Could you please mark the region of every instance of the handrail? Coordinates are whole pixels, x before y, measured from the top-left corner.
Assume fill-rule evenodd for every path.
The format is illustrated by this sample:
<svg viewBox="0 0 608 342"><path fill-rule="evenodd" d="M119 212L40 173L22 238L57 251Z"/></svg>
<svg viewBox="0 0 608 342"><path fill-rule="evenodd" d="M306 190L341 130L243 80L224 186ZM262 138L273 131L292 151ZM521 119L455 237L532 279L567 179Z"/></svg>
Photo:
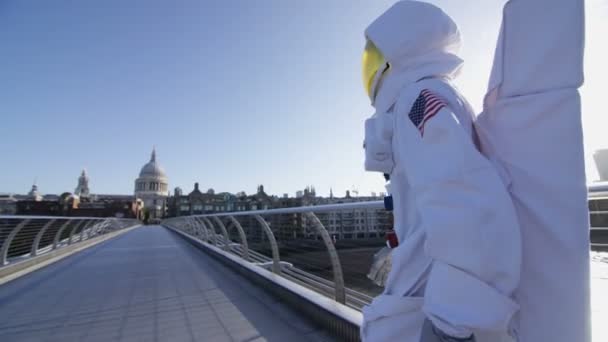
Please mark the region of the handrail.
<svg viewBox="0 0 608 342"><path fill-rule="evenodd" d="M86 228L87 225L91 223L91 220L83 220L77 225L72 227L72 228L70 231L69 237L68 240L68 245L71 245L73 241L73 237L76 230L81 229L81 230Z"/></svg>
<svg viewBox="0 0 608 342"><path fill-rule="evenodd" d="M4 240L0 239L0 269L14 262L36 257L54 250L83 242L104 234L138 225L139 221L132 219L102 218L96 217L78 217L44 216L0 215L0 237L5 236Z"/></svg>
<svg viewBox="0 0 608 342"><path fill-rule="evenodd" d="M207 228L205 224L201 218L194 218L194 221L199 225L199 229L203 232L204 232L204 238L206 242L209 242L209 233Z"/></svg>
<svg viewBox="0 0 608 342"><path fill-rule="evenodd" d="M273 263L272 270L274 273L279 274L281 273L280 260L280 256L277 242L274 235L267 222L259 215L254 215L254 218L259 224L262 228L268 239L271 247Z"/></svg>
<svg viewBox="0 0 608 342"><path fill-rule="evenodd" d="M36 256L38 251L41 238L50 227L52 225L57 221L55 220L50 220L43 226L41 230L37 233L33 243L32 242L32 247L30 252L31 256Z"/></svg>
<svg viewBox="0 0 608 342"><path fill-rule="evenodd" d="M219 218L218 216L213 216L214 222L219 226L224 238L224 242L223 240L224 245L223 247L225 251L230 251L230 240L229 235L226 228L224 224Z"/></svg>
<svg viewBox="0 0 608 342"><path fill-rule="evenodd" d="M217 246L218 245L217 234L215 233L215 229L212 222L206 217L201 217L202 220L207 224L207 228L211 230L212 235L213 239L213 244Z"/></svg>
<svg viewBox="0 0 608 342"><path fill-rule="evenodd" d="M306 213L308 218L312 220L313 226L319 233L329 254L334 278L335 288L335 300L340 303L345 303L346 299L342 269L338 254L327 230L315 214L311 212Z"/></svg>
<svg viewBox="0 0 608 342"><path fill-rule="evenodd" d="M329 232L315 213L324 213L344 211L351 211L384 210L384 201L367 201L359 202L286 208L262 210L218 213L188 216L166 219L163 224L179 230L196 238L198 234L194 234L190 228L192 220L200 222L204 226L210 227L212 233L213 245L218 245L218 236L222 236L224 241L222 248L227 251L238 255L247 261L251 261L245 232L241 224L236 218L247 216L253 218L261 227L270 244L272 255L272 273L281 274L281 264L277 242L268 223L262 216L289 214L303 214L303 218L309 221L316 234L320 237L329 255L334 281L334 299L341 304L346 303L346 292L340 259ZM224 218L239 231L240 248L233 250L227 228L222 219ZM220 228L221 234L215 232L216 226ZM207 235L204 240L211 242Z"/></svg>
<svg viewBox="0 0 608 342"><path fill-rule="evenodd" d="M30 222L31 221L26 219L21 222L17 225L15 227L9 234L5 241L3 242L0 254L0 266L4 266L7 262L7 258L8 252L10 245L14 238L22 228Z"/></svg>
<svg viewBox="0 0 608 342"><path fill-rule="evenodd" d="M241 211L209 214L203 215L191 215L194 217L206 216L207 217L238 216L265 215L294 214L312 212L319 213L341 211L363 209L384 209L384 201L366 201L364 202L359 202L323 205L296 207L273 209L249 211Z"/></svg>
<svg viewBox="0 0 608 342"><path fill-rule="evenodd" d="M58 246L60 241L60 237L62 236L64 230L70 226L70 225L73 221L72 220L68 220L62 225L56 233L53 241L53 245L52 249L56 249Z"/></svg>
<svg viewBox="0 0 608 342"><path fill-rule="evenodd" d="M240 223L233 217L235 216L228 216L228 218L230 222L238 231L241 242L242 247L242 258L246 260L246 261L250 261L249 253L249 249L247 241L246 235Z"/></svg>

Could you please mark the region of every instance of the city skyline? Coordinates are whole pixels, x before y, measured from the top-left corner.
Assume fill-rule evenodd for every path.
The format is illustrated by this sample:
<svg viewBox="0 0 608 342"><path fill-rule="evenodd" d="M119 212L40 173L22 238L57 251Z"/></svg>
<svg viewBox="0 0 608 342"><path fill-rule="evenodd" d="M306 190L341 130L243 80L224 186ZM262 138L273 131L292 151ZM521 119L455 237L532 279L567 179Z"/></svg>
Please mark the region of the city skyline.
<svg viewBox="0 0 608 342"><path fill-rule="evenodd" d="M111 193L100 191L89 191L89 183L90 179L88 171L86 168L82 168L76 179L77 184L74 191L68 190L61 191L57 193L46 193L40 190L36 177L30 186L29 184L29 190L20 192L5 192L0 190L0 194L5 194L26 195L34 185L40 195L59 195L65 193L71 193L78 195L79 190L84 186L86 187L86 196L107 195ZM298 194L311 189L315 193L317 188L313 185L306 185L292 193L286 193L288 192L270 194L271 196L282 197L286 195L290 195L290 197L298 197ZM194 190L199 184L198 180L194 184L186 185L176 185L169 188L165 191L169 196L173 196L175 191L178 189L182 191L190 186ZM230 193L234 194L245 193L247 195L258 192L261 186L264 190L264 184L257 184L255 187L256 191L252 191L242 190ZM154 145L152 152L152 156L151 161L156 159L156 148ZM216 191L214 186L203 188L203 191ZM330 197L334 195L333 189L331 187L327 192L327 197ZM373 191L369 194L374 197L381 192L375 192ZM114 195L131 195L127 193L117 193ZM345 192L351 194L353 189L347 189ZM82 183L84 178L86 178L86 183ZM140 189L135 188L135 194ZM356 194L359 195L356 188L354 189ZM228 192L226 191L218 191L218 193ZM162 167L162 162L158 164Z"/></svg>
<svg viewBox="0 0 608 342"><path fill-rule="evenodd" d="M347 1L288 3L280 1L242 2L184 2L178 5L161 1L149 1L145 7L114 0L96 4L64 1L32 5L25 2L4 2L0 7L0 39L5 42L0 60L4 81L0 86L0 112L2 116L0 152L3 156L0 192L26 193L35 177L42 193L58 193L76 187L76 177L82 168L88 169L93 192L130 194L140 166L147 160L151 146L156 145L170 179L169 188L188 187L197 182L233 193L240 191L253 192L260 183L272 194L294 193L306 184L315 184L320 194L327 194L331 187L337 195L356 186L361 194L384 191L384 180L380 175L363 171L363 120L373 112L361 86L360 60L364 44L363 31L370 21L389 6L393 1L354 3ZM479 112L490 70L503 1L486 1L430 1L444 8L460 25L466 43L462 52L465 61L464 72L455 82ZM587 2L586 82L582 92L588 181L598 179L592 156L595 150L608 146L602 109L603 83L608 71L608 49L601 38L608 35L608 0L591 0Z"/></svg>

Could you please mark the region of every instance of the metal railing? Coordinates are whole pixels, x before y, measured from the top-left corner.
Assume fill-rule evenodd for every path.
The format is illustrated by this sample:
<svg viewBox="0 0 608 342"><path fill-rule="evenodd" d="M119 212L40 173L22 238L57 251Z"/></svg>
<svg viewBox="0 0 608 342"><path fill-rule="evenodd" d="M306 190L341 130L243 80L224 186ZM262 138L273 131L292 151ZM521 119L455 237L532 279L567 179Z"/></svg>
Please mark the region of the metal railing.
<svg viewBox="0 0 608 342"><path fill-rule="evenodd" d="M24 216L6 216L0 215L0 268L7 265L72 245L108 233L137 225L139 221L131 219L84 217Z"/></svg>
<svg viewBox="0 0 608 342"><path fill-rule="evenodd" d="M384 201L371 201L339 204L251 211L220 213L177 217L164 220L161 224L187 234L203 242L214 245L245 260L266 268L275 273L323 294L332 297L338 302L356 308L360 308L372 300L372 295L350 289L345 286L342 265L331 235L317 215L324 213L363 210L373 210L384 211ZM272 230L268 217L288 214L297 214L306 219L322 242L329 256L333 281L327 279L298 268L290 263L281 260L280 249L275 237L276 229ZM252 250L248 241L250 237L245 231L252 232L251 225L255 225L263 232L271 251L270 257ZM590 232L597 232L608 231L607 227L591 227ZM591 211L590 215L606 215L608 211ZM592 247L602 247L607 245L600 243L592 243ZM238 234L229 235L230 229L236 229Z"/></svg>
<svg viewBox="0 0 608 342"><path fill-rule="evenodd" d="M350 211L369 211L384 210L384 201L374 201L339 204L238 212L221 213L178 217L165 220L161 224L185 233L202 241L216 246L227 252L235 254L248 261L256 264L293 281L328 296L332 297L338 302L356 308L360 308L371 301L372 297L360 292L345 287L342 265L331 235L317 215L323 213ZM320 240L329 256L333 281L324 278L294 267L291 263L281 260L279 245L269 221L264 217L269 217L286 214L299 216L311 230L316 239ZM264 237L270 248L270 257L250 249L248 241L248 236L243 226L246 220L248 231L252 231L255 225L262 230ZM229 233L230 228L237 229L238 243L233 242Z"/></svg>

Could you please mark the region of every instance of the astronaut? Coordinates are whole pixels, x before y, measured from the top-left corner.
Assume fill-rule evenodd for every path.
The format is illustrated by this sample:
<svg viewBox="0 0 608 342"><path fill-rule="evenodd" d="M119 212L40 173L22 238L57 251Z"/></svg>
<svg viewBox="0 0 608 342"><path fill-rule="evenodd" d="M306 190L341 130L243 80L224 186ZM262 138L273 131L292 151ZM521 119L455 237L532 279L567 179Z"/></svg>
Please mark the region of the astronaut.
<svg viewBox="0 0 608 342"><path fill-rule="evenodd" d="M463 63L458 55L461 39L458 28L449 16L434 5L416 1L401 1L391 7L371 24L364 33L367 40L363 64L364 84L376 113L365 122L365 165L367 170L387 174L391 180L387 187L393 198L395 228L398 244L392 251L392 266L383 293L364 309L361 336L364 341L406 341L419 342L462 341L493 342L508 341L513 334L519 306L513 297L520 281L521 241L519 225L513 203L506 187L507 180L494 163L479 151L471 107L450 82L456 77Z"/></svg>

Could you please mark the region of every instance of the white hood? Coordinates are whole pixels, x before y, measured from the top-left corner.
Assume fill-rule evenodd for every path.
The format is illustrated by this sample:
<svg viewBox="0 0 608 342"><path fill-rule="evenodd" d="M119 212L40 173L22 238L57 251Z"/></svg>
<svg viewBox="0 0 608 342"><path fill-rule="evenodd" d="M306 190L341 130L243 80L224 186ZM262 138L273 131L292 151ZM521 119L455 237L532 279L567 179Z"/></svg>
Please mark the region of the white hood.
<svg viewBox="0 0 608 342"><path fill-rule="evenodd" d="M440 77L451 80L458 74L463 62L458 56L461 43L461 37L458 27L450 17L439 8L431 4L415 1L400 1L395 4L373 22L365 31L366 38L374 43L381 52L391 67L388 72L376 86L380 86L373 104L378 111L386 111L395 102L401 89L421 79L428 77Z"/></svg>

